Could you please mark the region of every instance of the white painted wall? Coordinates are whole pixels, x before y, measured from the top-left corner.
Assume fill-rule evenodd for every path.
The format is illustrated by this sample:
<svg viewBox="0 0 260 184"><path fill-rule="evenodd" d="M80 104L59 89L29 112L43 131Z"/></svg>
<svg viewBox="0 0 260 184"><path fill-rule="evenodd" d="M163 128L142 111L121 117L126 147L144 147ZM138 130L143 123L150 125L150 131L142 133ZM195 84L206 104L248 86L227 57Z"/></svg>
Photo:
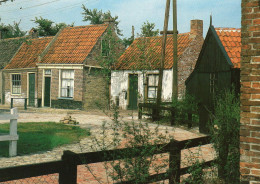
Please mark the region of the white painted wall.
<svg viewBox="0 0 260 184"><path fill-rule="evenodd" d="M125 96L125 92L129 91L128 90L128 82L129 82L128 78L129 74L138 74L138 89L139 97L138 101L143 103L144 93L144 81L146 77L146 73L152 74L153 73L159 73L159 71L158 70L146 71L134 71L126 70L122 71L112 71L111 76L111 96L113 103L116 103L116 96L119 96L119 107L122 109L127 109L127 99ZM163 74L162 96L162 101L169 101L171 100L172 92L172 70L165 70Z"/></svg>

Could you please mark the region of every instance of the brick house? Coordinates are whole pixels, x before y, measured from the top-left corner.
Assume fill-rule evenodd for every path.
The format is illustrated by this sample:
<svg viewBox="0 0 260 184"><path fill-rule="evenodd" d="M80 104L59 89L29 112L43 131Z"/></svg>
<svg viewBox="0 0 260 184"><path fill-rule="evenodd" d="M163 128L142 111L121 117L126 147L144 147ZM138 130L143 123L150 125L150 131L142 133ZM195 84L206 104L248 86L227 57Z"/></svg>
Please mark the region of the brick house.
<svg viewBox="0 0 260 184"><path fill-rule="evenodd" d="M19 38L13 38L5 39L1 39L1 30L0 33L0 84L1 88L0 89L0 95L1 103L4 103L4 96L2 92L4 87L4 85L2 82L3 75L2 73L2 69L9 63L13 56L17 51L23 42L23 39Z"/></svg>
<svg viewBox="0 0 260 184"><path fill-rule="evenodd" d="M161 51L162 36L155 36L157 37L139 38L135 39L133 43L129 46L121 57L120 57L115 69L112 71L111 78L111 97L115 104L119 105L120 108L124 109L131 108L136 109L138 102L151 102L155 100L157 92L159 74ZM192 71L194 67L204 40L203 37L203 20L191 20L191 30L187 33L178 34L178 81L179 97L185 94L185 81ZM165 65L163 73L162 101L171 101L172 92L173 60L173 37L169 35L167 38Z"/></svg>
<svg viewBox="0 0 260 184"><path fill-rule="evenodd" d="M24 99L28 97L28 105L35 106L37 105L37 90L37 69L36 65L38 56L45 48L49 44L53 37L48 37L44 38L40 38L28 39L24 42L23 42L21 46L8 64L4 67L3 73L5 104L10 104L11 98L16 98L15 103L20 105L24 104Z"/></svg>
<svg viewBox="0 0 260 184"><path fill-rule="evenodd" d="M242 41L241 64L241 73L240 77L241 81L241 98L240 96L241 104L241 117L240 124L241 122L240 133L240 151L241 155L240 160L240 170L243 184L255 184L260 183L260 132L260 64L260 0L242 0Z"/></svg>
<svg viewBox="0 0 260 184"><path fill-rule="evenodd" d="M240 91L240 65L241 43L241 29L231 28L215 28L211 24L208 31L195 67L191 74L185 82L187 91L190 95L194 96L200 103L199 109L200 121L200 132L207 133L206 123L208 122L209 118L208 111L204 108L206 107L212 112L214 112L214 98L215 94L224 89L229 89L233 86L237 95Z"/></svg>
<svg viewBox="0 0 260 184"><path fill-rule="evenodd" d="M113 29L112 23L110 24L90 25L86 26L66 27L62 29L52 38L39 38L35 40L43 40L48 39L48 44L43 44L41 45L43 49L37 49L38 53L32 53L33 56L29 55L31 53L30 49L26 50L29 57L19 57L19 52L15 56L16 60L14 60L5 68L6 72L10 70L17 72L21 69L20 76L18 78L21 90L19 92L18 97L29 98L29 88L26 81L28 79L24 76L28 75L27 65L18 65L18 63L25 63L29 58L33 58L33 64L29 63L31 73L35 72L35 97L39 106L45 107L81 109L96 108L96 104L101 102L100 105L104 106L106 102L106 90L107 90L104 78L100 73L101 67L99 64L98 59L105 57L106 52L103 51L104 40L103 39L110 29L113 36L119 39ZM10 89L6 87L6 95L7 99L10 99L10 94L14 95ZM6 76L6 81L11 81L10 76ZM34 42L32 42L31 48L32 49L37 48L33 46Z"/></svg>

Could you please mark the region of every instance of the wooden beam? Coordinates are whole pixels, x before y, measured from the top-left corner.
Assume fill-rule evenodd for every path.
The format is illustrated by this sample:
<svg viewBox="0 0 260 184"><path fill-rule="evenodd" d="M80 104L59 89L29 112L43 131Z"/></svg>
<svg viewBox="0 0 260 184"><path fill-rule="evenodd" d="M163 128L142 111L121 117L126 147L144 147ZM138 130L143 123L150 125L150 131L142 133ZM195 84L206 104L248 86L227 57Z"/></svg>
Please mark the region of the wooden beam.
<svg viewBox="0 0 260 184"><path fill-rule="evenodd" d="M157 91L157 98L156 102L157 106L160 106L161 101L162 87L163 74L165 58L166 44L167 38L167 34L166 34L168 30L169 15L170 7L170 0L166 0L165 18L164 22L164 26L163 33L164 31L162 42L162 47L161 60L159 72L158 90ZM157 108L156 113L157 118L159 115L159 111Z"/></svg>
<svg viewBox="0 0 260 184"><path fill-rule="evenodd" d="M178 52L177 36L178 32L177 31L177 0L173 0L173 45L173 72L172 95L172 100L173 102L178 100L178 59L177 50Z"/></svg>

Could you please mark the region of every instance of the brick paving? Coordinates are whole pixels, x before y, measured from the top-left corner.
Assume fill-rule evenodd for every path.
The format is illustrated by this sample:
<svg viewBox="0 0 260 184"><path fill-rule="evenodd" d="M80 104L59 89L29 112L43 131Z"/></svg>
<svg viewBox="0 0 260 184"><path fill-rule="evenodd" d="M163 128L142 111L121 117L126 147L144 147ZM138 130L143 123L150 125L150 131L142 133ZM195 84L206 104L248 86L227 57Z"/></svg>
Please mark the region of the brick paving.
<svg viewBox="0 0 260 184"><path fill-rule="evenodd" d="M102 112L96 111L89 112L79 111L70 111L69 113L79 121L82 128L90 128L92 136L81 140L79 143L75 144L67 145L59 147L47 152L15 157L11 158L0 158L0 168L21 165L45 162L49 161L60 160L62 154L64 150L70 150L77 153L84 152L89 152L94 150L90 147L93 145L93 138L102 139L102 131L100 127L104 121L111 122L111 117L103 115ZM64 110L60 110L44 109L40 110L36 110L26 111L20 111L18 122L47 121L58 121L68 113ZM95 177L94 177L86 166L82 165L78 166L78 183L82 184L89 183L100 183L94 178L100 178L101 183L107 179L106 174L106 169L104 168L104 164L100 163L88 165L94 173ZM206 161L213 159L215 154L214 150L211 145L206 145L199 148L195 148L188 150L182 150L182 167L187 166L189 162L191 157L188 156L191 152L193 157L197 155L196 152L200 151L200 156L197 157ZM199 134L197 129L193 129L192 132L181 128L175 127L174 128L165 126L160 126L160 132L163 132L167 129L169 135L173 137L177 140L182 140L194 138L198 137L203 136L203 134ZM24 180L5 182L9 184L20 183L58 183L58 174L53 174L55 175L42 176L24 179ZM128 121L132 120L132 117L128 115L131 112L123 112L121 117L124 121ZM108 138L105 140L109 142L112 138L112 132L109 133L112 130L107 130L108 132ZM136 113L135 111L133 120L137 122ZM155 126L155 124L149 124L152 130Z"/></svg>

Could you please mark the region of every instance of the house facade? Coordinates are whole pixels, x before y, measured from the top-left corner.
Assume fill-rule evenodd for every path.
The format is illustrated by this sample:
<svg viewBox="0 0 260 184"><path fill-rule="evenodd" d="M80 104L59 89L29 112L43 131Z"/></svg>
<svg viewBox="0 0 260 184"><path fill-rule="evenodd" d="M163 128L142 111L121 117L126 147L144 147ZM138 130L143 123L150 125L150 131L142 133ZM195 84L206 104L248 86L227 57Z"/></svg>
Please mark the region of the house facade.
<svg viewBox="0 0 260 184"><path fill-rule="evenodd" d="M105 100L106 96L105 91L109 89L106 85L105 77L102 75L101 68L99 61L105 57L102 45L105 40L104 38L108 32L111 32L113 36L119 39L113 29L113 24L102 24L98 25L81 26L71 27L66 27L60 30L46 45L42 44L43 50L38 49L39 52L31 54L34 59L33 65L28 71L28 66L15 67L19 63L24 63L25 57L20 57L16 53L17 60L12 62L17 64L12 68L9 66L5 68L6 73L12 73L20 71L19 75L5 75L6 81L10 81L14 80L13 85L15 82L17 76L20 81L21 87L20 93L15 97L20 98L29 98L28 106L30 103L29 95L30 91L30 87L22 87L29 84L30 74L28 73L35 73L35 98L39 107L65 108L70 109L82 109L97 108L97 104L103 107L107 101ZM9 99L14 96L13 90L6 87L6 99ZM29 48L26 52L32 53ZM39 38L36 40L40 40L44 38ZM13 88L14 86L7 84Z"/></svg>
<svg viewBox="0 0 260 184"><path fill-rule="evenodd" d="M200 104L199 109L201 129L199 130L202 132L207 133L208 129L206 128L206 124L209 119L209 115L208 110L214 112L214 98L221 90L234 88L237 95L240 91L240 65L241 43L241 29L231 28L215 28L211 25L208 31L201 51L197 62L194 70L185 82L186 86L187 92L193 96L198 99Z"/></svg>
<svg viewBox="0 0 260 184"><path fill-rule="evenodd" d="M3 74L2 71L4 68L10 61L14 55L20 47L24 40L23 38L16 38L2 39L1 36L1 30L0 33L0 87L1 85L0 92L0 97L2 105L5 101L4 98L5 97L3 92L4 88L4 83L2 83L3 78Z"/></svg>
<svg viewBox="0 0 260 184"><path fill-rule="evenodd" d="M139 102L154 102L157 94L160 63L161 54L162 36L155 36L157 37L142 38L138 38L131 44L120 58L116 66L111 75L111 96L113 103L117 104L122 109L136 109ZM191 29L189 33L183 33L178 35L178 94L180 99L185 93L185 81L192 71L195 66L203 41L203 24L202 20L191 20ZM168 34L167 38L165 62L165 67L163 72L162 101L171 101L172 93L173 69L173 37Z"/></svg>

